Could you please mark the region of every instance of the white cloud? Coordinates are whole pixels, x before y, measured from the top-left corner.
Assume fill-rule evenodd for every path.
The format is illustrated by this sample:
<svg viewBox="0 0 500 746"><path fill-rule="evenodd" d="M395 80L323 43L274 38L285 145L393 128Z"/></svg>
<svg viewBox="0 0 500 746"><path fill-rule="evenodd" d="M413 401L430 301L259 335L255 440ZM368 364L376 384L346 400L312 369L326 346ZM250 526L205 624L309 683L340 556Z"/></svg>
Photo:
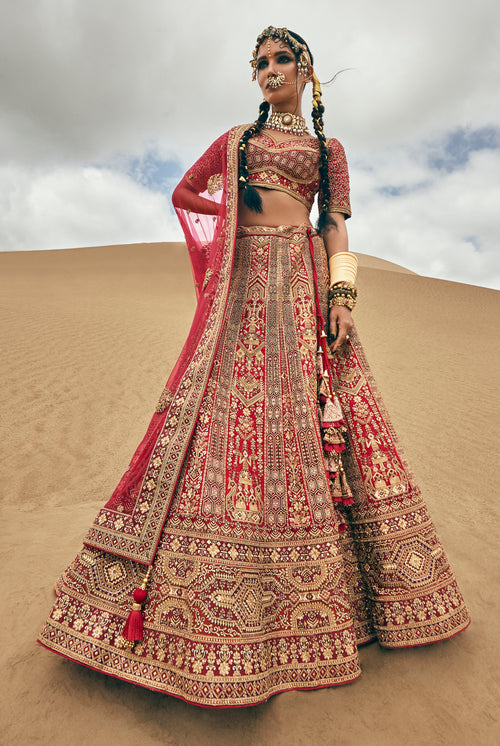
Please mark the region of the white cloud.
<svg viewBox="0 0 500 746"><path fill-rule="evenodd" d="M344 142L351 164L355 215L351 222L352 248L381 254L430 274L487 283L498 274L493 243L498 227L492 204L497 195L496 157L477 154L466 167L447 176L434 174L425 162L426 146L461 127L478 128L499 123L498 50L500 46L500 8L495 0L458 3L454 0L379 0L354 0L342 6L318 0L308 9L301 0L254 0L251 6L226 0L192 0L190 4L127 0L25 0L4 2L0 32L0 152L3 185L8 185L8 195L0 200L0 247L5 248L37 248L141 240L167 240L176 230L165 196L139 185L123 172L123 163L153 151L161 159L187 167L222 130L254 118L260 98L248 65L256 35L268 24L285 25L301 33L310 43L320 79L325 80L341 68L352 67L324 91L327 131ZM413 190L398 198L378 194L378 186L387 184Z"/></svg>
<svg viewBox="0 0 500 746"><path fill-rule="evenodd" d="M96 167L61 167L45 172L16 167L0 167L0 213L2 217L1 250L24 250L78 247L88 245L181 240L182 236L177 220L170 210L168 199L162 194L151 192L124 175Z"/></svg>
<svg viewBox="0 0 500 746"><path fill-rule="evenodd" d="M361 185L355 216L350 231L352 248L397 262L421 274L500 289L500 254L498 247L500 188L500 151L485 150L472 153L466 165L450 173L438 173L420 163L413 173L426 184L425 188L418 188L396 197L390 197L378 190L385 184L379 180L379 173L391 177L389 183L398 183L394 163L376 165L369 171L353 170L354 183ZM412 174L411 166L402 171ZM400 152L401 162L406 166L406 161Z"/></svg>

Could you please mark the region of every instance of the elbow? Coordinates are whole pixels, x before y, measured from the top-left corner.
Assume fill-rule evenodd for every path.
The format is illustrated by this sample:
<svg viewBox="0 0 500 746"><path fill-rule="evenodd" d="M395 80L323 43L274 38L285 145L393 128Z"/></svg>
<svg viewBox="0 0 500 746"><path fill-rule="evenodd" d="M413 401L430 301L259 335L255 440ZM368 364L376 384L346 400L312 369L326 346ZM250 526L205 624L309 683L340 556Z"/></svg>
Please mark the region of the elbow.
<svg viewBox="0 0 500 746"><path fill-rule="evenodd" d="M181 200L182 188L181 186L182 182L175 187L175 188L172 194L172 203L174 207L175 208L179 208L181 205Z"/></svg>

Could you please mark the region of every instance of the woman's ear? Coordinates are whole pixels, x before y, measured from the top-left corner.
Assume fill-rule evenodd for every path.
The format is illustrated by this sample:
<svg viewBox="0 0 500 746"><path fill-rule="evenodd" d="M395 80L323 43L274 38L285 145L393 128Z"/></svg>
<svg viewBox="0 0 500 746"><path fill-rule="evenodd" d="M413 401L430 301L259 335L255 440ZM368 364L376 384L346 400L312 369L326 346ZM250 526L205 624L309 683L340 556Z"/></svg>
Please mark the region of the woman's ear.
<svg viewBox="0 0 500 746"><path fill-rule="evenodd" d="M313 66L309 64L307 74L304 79L305 81L305 83L311 82L313 77L314 71Z"/></svg>

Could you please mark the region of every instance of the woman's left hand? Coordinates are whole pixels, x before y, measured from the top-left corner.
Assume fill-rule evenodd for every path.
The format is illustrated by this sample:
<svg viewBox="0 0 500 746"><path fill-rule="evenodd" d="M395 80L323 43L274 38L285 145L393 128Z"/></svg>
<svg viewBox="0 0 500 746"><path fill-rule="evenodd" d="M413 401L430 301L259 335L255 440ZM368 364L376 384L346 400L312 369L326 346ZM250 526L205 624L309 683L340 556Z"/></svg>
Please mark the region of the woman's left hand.
<svg viewBox="0 0 500 746"><path fill-rule="evenodd" d="M350 331L353 326L353 321L351 311L345 306L332 306L329 316L330 328L330 337L334 338L334 342L330 343L330 351L334 354L346 340Z"/></svg>

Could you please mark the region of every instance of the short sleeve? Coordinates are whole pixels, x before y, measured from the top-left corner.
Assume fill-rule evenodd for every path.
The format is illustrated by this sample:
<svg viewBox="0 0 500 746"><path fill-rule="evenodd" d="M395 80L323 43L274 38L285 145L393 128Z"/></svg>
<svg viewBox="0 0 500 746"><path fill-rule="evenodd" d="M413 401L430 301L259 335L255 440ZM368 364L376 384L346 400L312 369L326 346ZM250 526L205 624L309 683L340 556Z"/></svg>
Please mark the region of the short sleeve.
<svg viewBox="0 0 500 746"><path fill-rule="evenodd" d="M185 176L191 186L200 194L209 188L210 192L212 186L222 179L223 165L227 148L228 134L227 131L214 142L187 172Z"/></svg>
<svg viewBox="0 0 500 746"><path fill-rule="evenodd" d="M340 142L333 138L327 138L328 156L328 170L330 191L329 212L340 212L345 214L347 218L351 216L349 176L347 162L344 149ZM321 203L321 188L319 198Z"/></svg>

